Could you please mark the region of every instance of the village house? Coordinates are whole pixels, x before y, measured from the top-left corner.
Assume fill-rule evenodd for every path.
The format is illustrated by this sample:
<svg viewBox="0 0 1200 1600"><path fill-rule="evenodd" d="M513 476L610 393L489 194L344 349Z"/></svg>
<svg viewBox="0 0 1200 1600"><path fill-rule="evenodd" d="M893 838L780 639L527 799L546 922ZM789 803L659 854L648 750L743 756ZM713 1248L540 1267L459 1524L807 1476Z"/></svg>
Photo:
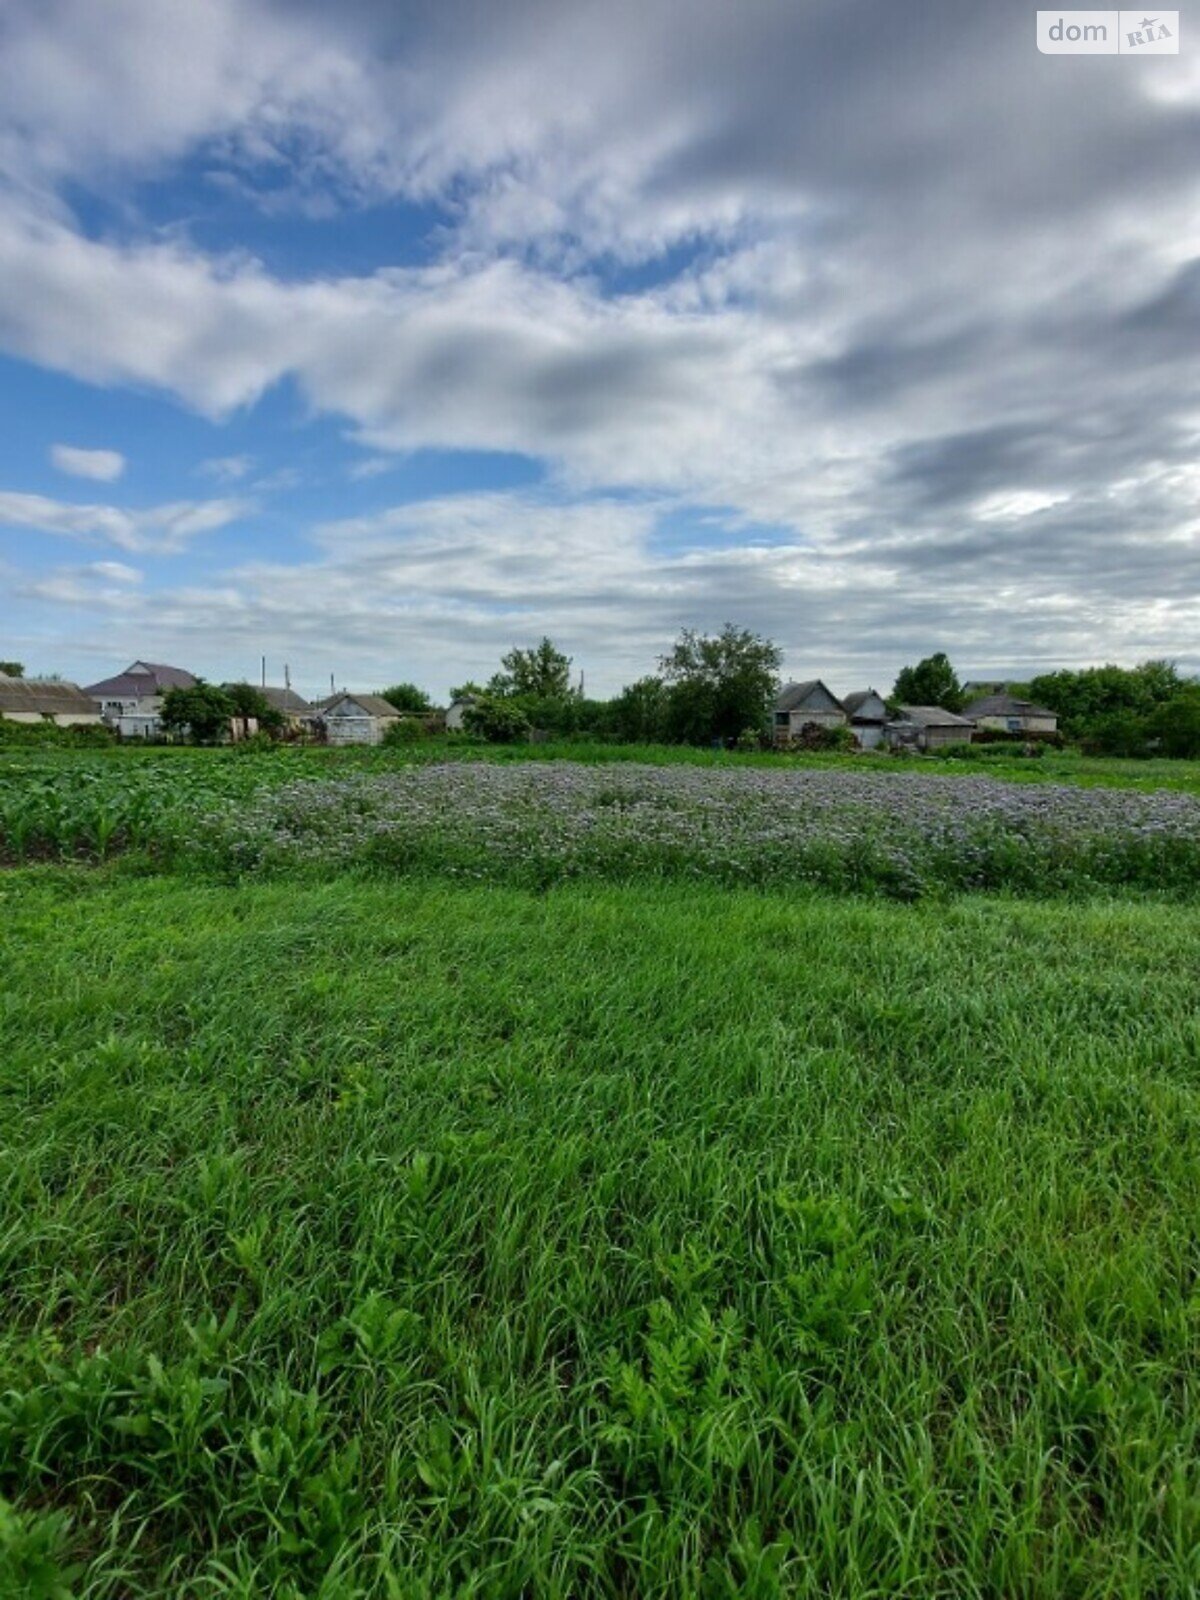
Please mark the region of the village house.
<svg viewBox="0 0 1200 1600"><path fill-rule="evenodd" d="M318 709L329 743L334 745L355 744L376 745L381 742L387 729L400 720L401 714L390 702L377 695L369 694L352 694L344 691L325 700Z"/></svg>
<svg viewBox="0 0 1200 1600"><path fill-rule="evenodd" d="M88 686L85 692L95 703L104 722L125 738L158 738L162 733L161 713L163 696L169 688L193 688L199 680L186 670L167 665L135 661L121 674Z"/></svg>
<svg viewBox="0 0 1200 1600"><path fill-rule="evenodd" d="M1006 693L994 693L975 700L966 706L963 714L979 728L997 729L1017 735L1040 734L1055 734L1058 728L1057 714L1048 709Z"/></svg>
<svg viewBox="0 0 1200 1600"><path fill-rule="evenodd" d="M885 728L885 738L892 747L909 748L926 751L954 743L971 742L974 730L973 724L967 719L936 706L905 706L900 707L899 714L889 720Z"/></svg>
<svg viewBox="0 0 1200 1600"><path fill-rule="evenodd" d="M872 689L854 692L843 697L841 703L846 713L857 744L862 749L874 749L884 741L884 731L888 718L887 706L882 696Z"/></svg>
<svg viewBox="0 0 1200 1600"><path fill-rule="evenodd" d="M296 729L310 727L315 724L318 714L315 708L289 687L266 686L259 690L269 705L283 717L286 726Z"/></svg>
<svg viewBox="0 0 1200 1600"><path fill-rule="evenodd" d="M800 736L805 727L811 725L823 728L845 727L848 719L841 703L819 679L800 683L790 683L781 690L775 701L773 720L773 732L776 742Z"/></svg>
<svg viewBox="0 0 1200 1600"><path fill-rule="evenodd" d="M287 729L294 731L314 730L319 717L319 711L288 686L254 686L256 692L261 695L271 708L280 714ZM256 718L239 719L255 725L244 730L248 734L257 731ZM227 683L223 687L227 690L237 686Z"/></svg>
<svg viewBox="0 0 1200 1600"><path fill-rule="evenodd" d="M49 723L61 727L86 726L100 726L103 721L95 704L82 689L73 683L55 679L24 679L0 673L0 720L30 725Z"/></svg>

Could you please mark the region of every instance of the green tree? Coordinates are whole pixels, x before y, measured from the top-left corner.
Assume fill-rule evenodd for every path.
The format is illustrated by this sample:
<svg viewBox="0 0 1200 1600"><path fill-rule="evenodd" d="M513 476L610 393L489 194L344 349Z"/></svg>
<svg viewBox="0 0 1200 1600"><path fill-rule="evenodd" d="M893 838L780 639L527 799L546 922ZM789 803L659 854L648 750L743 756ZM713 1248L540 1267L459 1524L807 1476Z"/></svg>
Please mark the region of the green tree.
<svg viewBox="0 0 1200 1600"><path fill-rule="evenodd" d="M570 694L570 675L571 659L558 649L548 637L543 637L539 644L528 649L514 648L501 658L502 672L495 675L488 685L488 692L495 695L533 696L540 699L561 697Z"/></svg>
<svg viewBox="0 0 1200 1600"><path fill-rule="evenodd" d="M660 660L667 691L665 735L676 742L699 744L736 741L746 730L765 727L776 690L783 652L772 642L728 622L718 635L707 636L685 628L670 653Z"/></svg>
<svg viewBox="0 0 1200 1600"><path fill-rule="evenodd" d="M261 730L271 732L280 732L284 725L284 717L266 698L260 689L245 682L224 685L224 692L232 703L234 717L256 719Z"/></svg>
<svg viewBox="0 0 1200 1600"><path fill-rule="evenodd" d="M472 680L461 685L450 689L449 696L451 702L472 697L477 697L487 692L483 686Z"/></svg>
<svg viewBox="0 0 1200 1600"><path fill-rule="evenodd" d="M509 697L485 694L478 697L464 712L464 726L468 731L495 743L514 743L524 739L530 731L529 719L522 707Z"/></svg>
<svg viewBox="0 0 1200 1600"><path fill-rule="evenodd" d="M891 696L892 702L898 704L935 706L956 713L962 709L964 698L961 685L945 652L938 652L920 661L916 666L905 666L898 675Z"/></svg>
<svg viewBox="0 0 1200 1600"><path fill-rule="evenodd" d="M647 676L626 687L607 707L604 724L613 737L623 742L640 743L658 743L666 738L668 693L664 679L656 676Z"/></svg>
<svg viewBox="0 0 1200 1600"><path fill-rule="evenodd" d="M430 697L415 684L404 682L379 691L381 696L402 713L419 714L427 712L431 709Z"/></svg>
<svg viewBox="0 0 1200 1600"><path fill-rule="evenodd" d="M1185 759L1200 759L1200 683L1185 684L1168 700L1155 707L1146 720L1146 731L1164 756Z"/></svg>
<svg viewBox="0 0 1200 1600"><path fill-rule="evenodd" d="M190 687L168 689L163 698L161 722L168 731L187 734L198 744L216 743L227 730L229 721L237 712L232 697L218 686L201 681Z"/></svg>
<svg viewBox="0 0 1200 1600"><path fill-rule="evenodd" d="M1062 670L1034 678L1029 685L1031 698L1057 712L1064 733L1073 738L1089 738L1101 723L1116 717L1148 717L1157 706L1168 703L1185 685L1172 662L1149 661L1131 669L1110 664L1078 670ZM1113 737L1112 729L1119 725L1112 724L1107 737Z"/></svg>
<svg viewBox="0 0 1200 1600"><path fill-rule="evenodd" d="M0 673L9 677L16 678L22 678L24 675L24 667L23 663L16 661L4 661L0 660Z"/></svg>

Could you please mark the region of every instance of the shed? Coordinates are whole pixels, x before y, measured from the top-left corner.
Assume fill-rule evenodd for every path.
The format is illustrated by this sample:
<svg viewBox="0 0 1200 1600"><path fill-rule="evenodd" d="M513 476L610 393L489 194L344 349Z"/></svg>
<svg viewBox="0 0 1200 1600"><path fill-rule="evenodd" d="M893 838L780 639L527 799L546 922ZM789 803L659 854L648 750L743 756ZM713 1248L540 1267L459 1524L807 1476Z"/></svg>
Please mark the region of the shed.
<svg viewBox="0 0 1200 1600"><path fill-rule="evenodd" d="M813 725L825 728L844 726L848 719L841 703L819 679L787 684L776 698L773 717L773 732L776 740L785 740L799 735L806 726Z"/></svg>
<svg viewBox="0 0 1200 1600"><path fill-rule="evenodd" d="M854 692L843 697L841 703L849 719L851 729L859 747L863 749L875 748L882 743L888 715L887 706L882 696L872 689Z"/></svg>
<svg viewBox="0 0 1200 1600"><path fill-rule="evenodd" d="M400 720L401 713L388 701L378 695L342 692L331 697L321 705L320 714L330 744L355 744L376 745L380 743L388 727Z"/></svg>
<svg viewBox="0 0 1200 1600"><path fill-rule="evenodd" d="M937 706L905 706L900 707L899 714L886 724L885 737L890 746L925 751L953 743L970 742L975 728L969 720Z"/></svg>

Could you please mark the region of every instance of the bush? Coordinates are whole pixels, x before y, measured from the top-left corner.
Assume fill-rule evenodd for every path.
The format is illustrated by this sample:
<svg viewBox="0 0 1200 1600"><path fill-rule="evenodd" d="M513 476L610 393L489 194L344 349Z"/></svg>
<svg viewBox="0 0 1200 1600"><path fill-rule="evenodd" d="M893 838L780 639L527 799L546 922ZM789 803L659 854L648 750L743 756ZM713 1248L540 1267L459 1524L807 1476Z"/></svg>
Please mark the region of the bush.
<svg viewBox="0 0 1200 1600"><path fill-rule="evenodd" d="M50 722L31 724L18 723L0 717L0 747L34 747L55 746L71 748L102 748L112 746L116 741L116 734L104 724L94 724L62 727Z"/></svg>
<svg viewBox="0 0 1200 1600"><path fill-rule="evenodd" d="M1058 732L1040 732L1032 731L1015 734L1011 730L985 727L976 728L973 740L974 745L1018 744L1023 745L1030 744L1059 749L1063 748L1066 742L1064 736Z"/></svg>
<svg viewBox="0 0 1200 1600"><path fill-rule="evenodd" d="M968 760L980 762L1040 758L1045 754L1048 743L1031 739L1017 740L1007 737L989 741L960 741L935 748L928 753L935 757L945 759Z"/></svg>
<svg viewBox="0 0 1200 1600"><path fill-rule="evenodd" d="M516 743L528 739L531 725L525 711L510 699L492 695L481 695L464 712L464 725L468 732L478 735L493 743Z"/></svg>
<svg viewBox="0 0 1200 1600"><path fill-rule="evenodd" d="M397 721L392 723L385 731L382 742L387 747L406 746L423 741L426 736L426 728L421 720L414 716L404 716Z"/></svg>
<svg viewBox="0 0 1200 1600"><path fill-rule="evenodd" d="M786 751L812 753L839 753L852 752L857 749L857 742L851 729L844 725L829 727L813 723L806 723L797 735L790 736L775 747Z"/></svg>

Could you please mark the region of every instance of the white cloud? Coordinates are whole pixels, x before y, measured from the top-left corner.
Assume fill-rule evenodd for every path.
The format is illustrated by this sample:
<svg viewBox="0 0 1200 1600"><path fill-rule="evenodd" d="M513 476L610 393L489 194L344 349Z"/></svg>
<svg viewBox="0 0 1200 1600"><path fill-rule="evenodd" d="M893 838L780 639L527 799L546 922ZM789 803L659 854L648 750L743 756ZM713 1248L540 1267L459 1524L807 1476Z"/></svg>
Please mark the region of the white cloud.
<svg viewBox="0 0 1200 1600"><path fill-rule="evenodd" d="M1015 590L988 565L997 539L968 555L928 550L918 534L851 562L793 539L771 544L700 530L667 536L678 505L611 498L565 504L527 493L451 495L323 525L312 533L312 557L301 564L255 560L145 593L115 584L86 585L73 569L26 591L27 605L75 598L82 611L73 635L81 672L105 653L162 656L214 678L235 676L261 653L290 665L298 687L315 695L330 674L359 689L412 678L441 696L454 683L491 674L507 648L550 634L585 671L590 692L605 694L654 668L683 625L715 629L730 618L776 639L786 649L785 670L797 678L819 673L838 691L890 683L900 665L946 643L961 671L1036 671L1050 664L1088 661L1097 629L1117 660L1178 653L1195 596L1162 597L1172 558L1142 548L1135 530L1101 535L1081 544L1064 525L1038 532L1039 580L1036 588ZM1080 605L1080 574L1099 566L1106 582ZM928 553L937 585L923 580ZM956 619L951 637L942 631L947 613Z"/></svg>
<svg viewBox="0 0 1200 1600"><path fill-rule="evenodd" d="M314 591L336 608L318 631L369 664L368 626L391 638L410 610L449 629L451 643L417 631L432 656L460 647L462 616L482 651L509 627L576 628L583 643L632 664L648 638L730 608L832 654L861 636L886 660L925 630L996 659L1027 647L1160 640L1196 599L1186 467L1200 448L1195 362L1197 154L1184 61L1104 71L1104 90L1037 60L1017 6L914 8L855 0L834 9L696 0L684 29L670 0L384 8L227 0L14 2L0 72L0 348L99 385L153 388L216 420L250 406L283 381L375 455L348 470L362 481L417 449L517 452L544 464L561 505L471 496L321 530L321 564L217 579L228 616L304 634ZM198 248L183 217L158 230L138 222L136 181L186 159L230 193L316 210L398 195L442 206L431 264L304 274ZM141 512L4 495L27 527L173 550L242 501L186 501ZM611 495L618 489L706 512L710 534L672 559L657 555L651 515ZM295 483L230 454L209 464L214 481L263 491ZM111 202L108 226L78 227L64 198L83 188ZM170 614L199 641L214 597L200 587ZM1025 627L1033 606L1049 631Z"/></svg>
<svg viewBox="0 0 1200 1600"><path fill-rule="evenodd" d="M398 457L374 455L366 457L351 464L347 470L347 476L353 481L365 481L395 470L399 464Z"/></svg>
<svg viewBox="0 0 1200 1600"><path fill-rule="evenodd" d="M196 537L228 526L254 509L251 501L232 499L169 503L142 510L130 510L102 504L72 504L33 494L0 491L0 526L90 540L103 540L131 552L174 554L184 549Z"/></svg>
<svg viewBox="0 0 1200 1600"><path fill-rule="evenodd" d="M232 483L241 481L253 470L255 463L254 458L246 453L221 457L211 458L201 462L197 470L201 475L212 478L221 483Z"/></svg>
<svg viewBox="0 0 1200 1600"><path fill-rule="evenodd" d="M63 473L103 482L112 482L121 477L126 467L125 457L119 452L103 449L87 449L61 444L54 444L50 452L52 464Z"/></svg>

